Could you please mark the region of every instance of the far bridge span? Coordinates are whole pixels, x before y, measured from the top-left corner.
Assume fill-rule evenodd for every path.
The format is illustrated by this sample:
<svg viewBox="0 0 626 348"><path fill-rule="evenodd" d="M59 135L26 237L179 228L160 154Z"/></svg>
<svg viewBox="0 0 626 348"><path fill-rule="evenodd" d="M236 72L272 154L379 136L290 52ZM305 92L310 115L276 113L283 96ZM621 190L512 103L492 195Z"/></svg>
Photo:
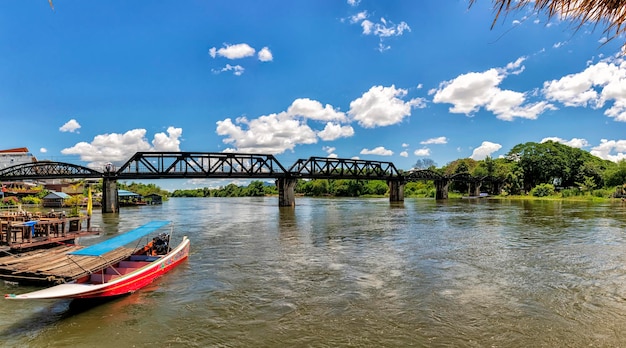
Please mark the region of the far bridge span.
<svg viewBox="0 0 626 348"><path fill-rule="evenodd" d="M451 181L464 181L474 185L474 189L478 192L481 182L493 178L475 178L466 173L462 175L445 176L431 170L414 170L406 172L400 172L393 163L369 160L314 157L307 159L300 159L287 169L272 155L263 154L216 153L208 152L138 152L117 169L109 164L100 171L78 165L60 162L42 161L12 166L0 170L0 181L9 181L35 179L103 179L103 192L102 213L119 212L117 192L117 180L208 178L224 179L233 178L262 179L275 179L279 194L279 206L295 206L295 186L298 179L344 179L367 180L385 180L389 186L391 202L404 201L404 184L409 181L434 180L437 190L436 199L446 199L448 186Z"/></svg>

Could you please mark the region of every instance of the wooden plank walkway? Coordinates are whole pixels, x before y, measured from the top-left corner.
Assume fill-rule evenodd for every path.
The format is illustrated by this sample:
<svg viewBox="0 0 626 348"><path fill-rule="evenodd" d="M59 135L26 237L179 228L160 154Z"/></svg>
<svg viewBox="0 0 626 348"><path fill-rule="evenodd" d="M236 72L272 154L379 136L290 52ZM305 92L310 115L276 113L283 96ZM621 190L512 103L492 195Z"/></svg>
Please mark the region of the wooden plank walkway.
<svg viewBox="0 0 626 348"><path fill-rule="evenodd" d="M0 279L31 284L50 285L63 283L72 281L97 271L120 261L132 254L133 249L127 248L119 248L100 257L96 257L73 255L67 255L69 252L83 248L85 246L71 245L63 245L51 248L43 249L0 257Z"/></svg>
<svg viewBox="0 0 626 348"><path fill-rule="evenodd" d="M98 227L90 225L90 217L86 217L87 223L87 228L82 228L82 221L85 217L72 217L68 218L48 217L38 217L34 220L30 220L26 215L0 215L0 251L5 250L7 245L12 252L18 252L40 247L52 246L61 243L72 243L78 238L84 236L98 234L101 232Z"/></svg>

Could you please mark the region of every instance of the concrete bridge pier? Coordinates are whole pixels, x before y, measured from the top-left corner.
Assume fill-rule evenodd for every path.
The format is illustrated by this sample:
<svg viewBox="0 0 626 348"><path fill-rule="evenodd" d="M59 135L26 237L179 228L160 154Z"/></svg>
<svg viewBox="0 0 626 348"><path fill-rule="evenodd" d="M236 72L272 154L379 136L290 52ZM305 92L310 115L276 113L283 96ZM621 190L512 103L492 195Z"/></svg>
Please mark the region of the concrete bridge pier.
<svg viewBox="0 0 626 348"><path fill-rule="evenodd" d="M103 179L102 206L102 213L119 213L119 204L117 186L117 180L114 180L105 178Z"/></svg>
<svg viewBox="0 0 626 348"><path fill-rule="evenodd" d="M276 180L276 185L278 189L279 201L279 207L295 207L295 187L298 179L290 178L280 178Z"/></svg>
<svg viewBox="0 0 626 348"><path fill-rule="evenodd" d="M389 188L389 196L390 202L403 202L404 200L404 188L405 184L404 183L397 180L389 180L388 179L387 184Z"/></svg>
<svg viewBox="0 0 626 348"><path fill-rule="evenodd" d="M472 196L479 196L480 194L480 190L482 185L482 181L478 181L474 182L470 182L469 187L469 195Z"/></svg>
<svg viewBox="0 0 626 348"><path fill-rule="evenodd" d="M436 197L434 197L438 200L443 199L448 199L448 187L451 181L446 179L437 179L439 180L434 180L434 182L436 190Z"/></svg>

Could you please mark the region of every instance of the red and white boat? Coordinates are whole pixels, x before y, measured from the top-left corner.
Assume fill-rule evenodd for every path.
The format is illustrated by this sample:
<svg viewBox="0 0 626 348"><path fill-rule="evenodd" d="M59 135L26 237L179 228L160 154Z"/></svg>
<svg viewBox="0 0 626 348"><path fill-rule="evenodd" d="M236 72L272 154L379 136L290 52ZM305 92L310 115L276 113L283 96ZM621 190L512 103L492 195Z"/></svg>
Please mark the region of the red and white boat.
<svg viewBox="0 0 626 348"><path fill-rule="evenodd" d="M23 294L6 294L5 299L75 299L104 298L132 293L146 286L187 259L189 252L190 242L185 235L179 245L173 248L168 245L172 234L163 233L122 261L92 273L75 281ZM100 243L71 252L67 255L78 255L100 257L104 254L149 234L167 225L170 221L154 221L133 230Z"/></svg>

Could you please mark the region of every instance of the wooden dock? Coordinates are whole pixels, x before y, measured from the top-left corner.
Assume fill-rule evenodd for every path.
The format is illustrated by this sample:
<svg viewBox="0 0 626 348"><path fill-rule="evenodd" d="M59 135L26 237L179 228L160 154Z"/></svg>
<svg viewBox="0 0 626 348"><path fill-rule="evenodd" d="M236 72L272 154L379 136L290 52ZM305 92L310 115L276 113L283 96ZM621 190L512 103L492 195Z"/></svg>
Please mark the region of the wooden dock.
<svg viewBox="0 0 626 348"><path fill-rule="evenodd" d="M58 245L60 243L72 243L78 238L82 236L91 235L100 233L100 229L96 227L92 227L90 223L90 217L67 217L55 215L49 216L31 216L16 213L11 215L5 214L0 214L0 250L6 250L7 248L13 252L17 252L42 247ZM83 220L86 220L86 228L83 228Z"/></svg>
<svg viewBox="0 0 626 348"><path fill-rule="evenodd" d="M129 248L119 248L100 257L96 257L73 255L68 255L69 252L83 248L85 246L72 245L68 244L50 248L36 250L0 257L0 279L12 281L24 284L51 285L69 282L97 271L120 261L132 254L133 250Z"/></svg>

